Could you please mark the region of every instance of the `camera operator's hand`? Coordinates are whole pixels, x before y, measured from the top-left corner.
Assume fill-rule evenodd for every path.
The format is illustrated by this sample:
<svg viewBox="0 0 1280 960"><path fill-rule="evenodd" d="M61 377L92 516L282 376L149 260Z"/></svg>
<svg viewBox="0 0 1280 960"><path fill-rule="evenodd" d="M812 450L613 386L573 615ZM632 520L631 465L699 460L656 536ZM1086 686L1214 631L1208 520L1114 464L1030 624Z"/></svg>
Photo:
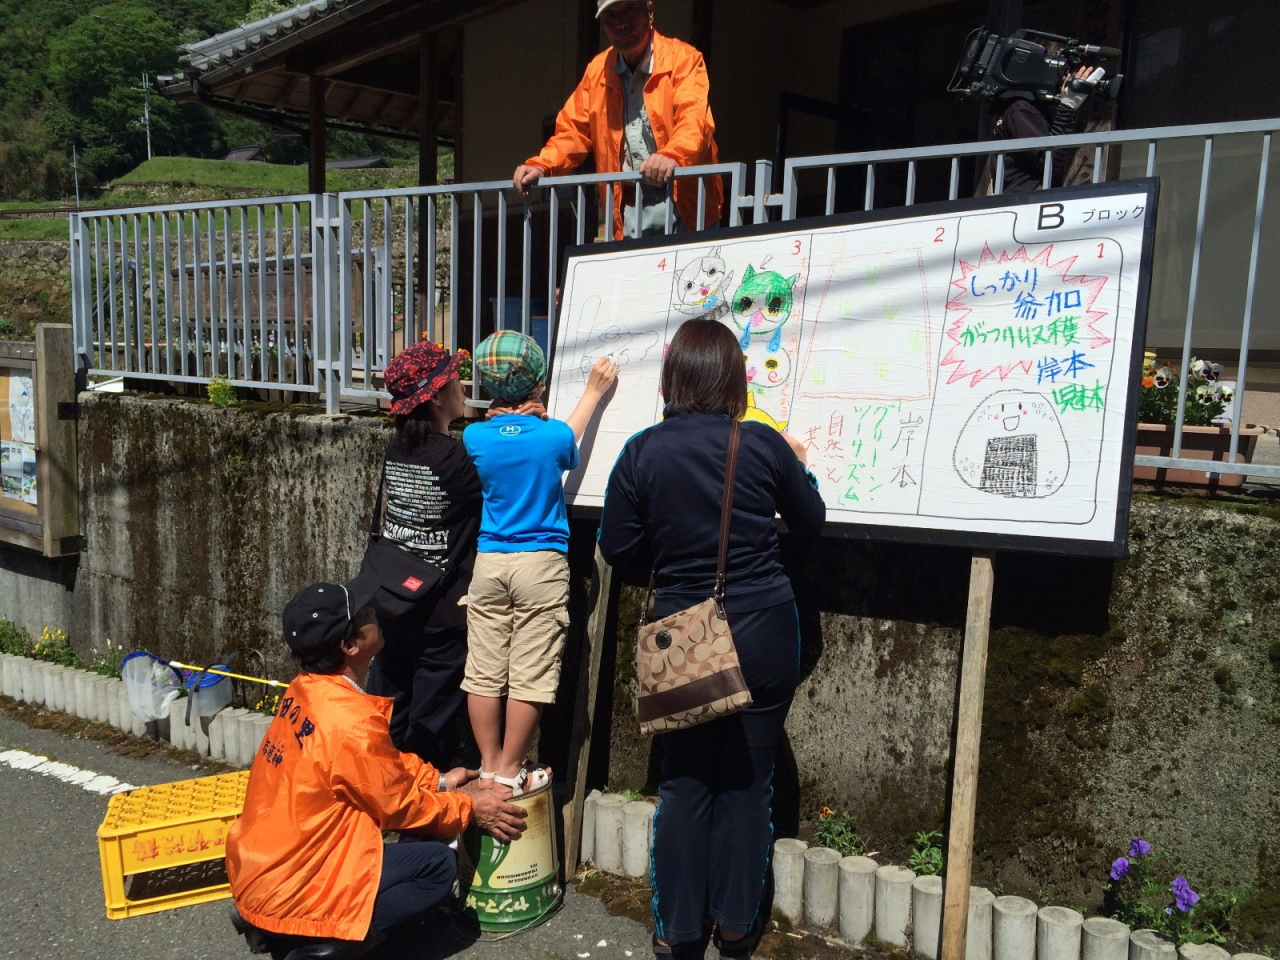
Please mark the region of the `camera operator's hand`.
<svg viewBox="0 0 1280 960"><path fill-rule="evenodd" d="M1093 92L1104 77L1106 72L1103 68L1086 65L1077 69L1075 73L1064 78L1059 95L1059 99L1062 104L1073 110L1077 110Z"/></svg>

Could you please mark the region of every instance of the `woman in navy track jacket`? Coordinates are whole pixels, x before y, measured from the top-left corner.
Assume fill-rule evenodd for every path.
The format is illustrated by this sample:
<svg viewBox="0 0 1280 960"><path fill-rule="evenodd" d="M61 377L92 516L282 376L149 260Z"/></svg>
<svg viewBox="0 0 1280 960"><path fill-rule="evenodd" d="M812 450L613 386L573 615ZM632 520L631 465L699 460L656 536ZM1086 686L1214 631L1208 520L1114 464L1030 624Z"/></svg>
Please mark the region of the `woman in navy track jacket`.
<svg viewBox="0 0 1280 960"><path fill-rule="evenodd" d="M751 708L687 729L661 735L662 779L652 847L654 947L658 956L698 957L712 920L721 957L746 960L768 918L761 912L772 844L772 782L774 759L799 675L799 631L792 587L782 567L775 516L780 515L793 535L816 535L825 520L825 509L799 443L760 422L742 423L729 536L725 607L753 702ZM723 482L731 420L743 417L747 388L742 352L732 331L716 320L688 320L676 333L663 364L661 386L666 405L663 421L629 439L610 476L598 543L604 558L628 579L646 582L652 569L657 576L656 619L697 604L711 596L715 582Z"/></svg>

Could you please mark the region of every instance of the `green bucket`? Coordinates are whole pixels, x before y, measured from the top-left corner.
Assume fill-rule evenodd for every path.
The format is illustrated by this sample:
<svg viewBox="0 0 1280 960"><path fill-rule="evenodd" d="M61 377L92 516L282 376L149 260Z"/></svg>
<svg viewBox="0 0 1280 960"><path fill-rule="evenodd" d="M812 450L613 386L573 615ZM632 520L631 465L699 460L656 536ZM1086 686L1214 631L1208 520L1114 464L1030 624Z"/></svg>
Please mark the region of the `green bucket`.
<svg viewBox="0 0 1280 960"><path fill-rule="evenodd" d="M563 893L558 877L558 864L552 791L549 787L511 801L526 810L525 832L513 843L501 843L474 826L464 834L464 847L476 871L466 899L466 907L475 912L480 929L489 932L508 932L538 922L556 907Z"/></svg>

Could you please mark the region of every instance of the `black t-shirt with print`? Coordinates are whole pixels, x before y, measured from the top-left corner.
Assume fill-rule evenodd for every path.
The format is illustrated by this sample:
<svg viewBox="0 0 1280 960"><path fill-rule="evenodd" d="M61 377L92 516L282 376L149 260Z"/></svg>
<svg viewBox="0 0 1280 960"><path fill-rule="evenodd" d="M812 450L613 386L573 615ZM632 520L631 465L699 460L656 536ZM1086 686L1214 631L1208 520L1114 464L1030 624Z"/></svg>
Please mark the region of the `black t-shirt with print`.
<svg viewBox="0 0 1280 960"><path fill-rule="evenodd" d="M482 507L482 490L478 475L463 445L445 434L433 433L410 451L394 437L387 447L382 537L444 569L448 586L425 623L428 631L464 627L467 610L457 602L466 595L474 561Z"/></svg>

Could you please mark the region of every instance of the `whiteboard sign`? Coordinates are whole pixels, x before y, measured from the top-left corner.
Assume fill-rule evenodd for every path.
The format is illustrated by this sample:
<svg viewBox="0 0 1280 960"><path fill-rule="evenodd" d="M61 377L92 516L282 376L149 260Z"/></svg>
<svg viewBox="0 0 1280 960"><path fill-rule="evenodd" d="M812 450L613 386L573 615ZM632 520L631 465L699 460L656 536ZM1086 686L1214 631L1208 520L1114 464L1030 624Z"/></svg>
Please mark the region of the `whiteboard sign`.
<svg viewBox="0 0 1280 960"><path fill-rule="evenodd" d="M618 386L584 437L581 466L566 478L566 499L574 507L601 508L610 471L627 438L661 419L660 373L664 351L682 322L708 316L731 327L743 348L752 417L785 430L804 444L827 508L827 532L852 536L1097 555L1123 555L1136 416L1136 375L1142 358L1157 182L1146 180L912 207L910 211L797 221L612 245L576 247L566 259L547 411L563 419L580 397L590 365L607 354L621 366Z"/></svg>

